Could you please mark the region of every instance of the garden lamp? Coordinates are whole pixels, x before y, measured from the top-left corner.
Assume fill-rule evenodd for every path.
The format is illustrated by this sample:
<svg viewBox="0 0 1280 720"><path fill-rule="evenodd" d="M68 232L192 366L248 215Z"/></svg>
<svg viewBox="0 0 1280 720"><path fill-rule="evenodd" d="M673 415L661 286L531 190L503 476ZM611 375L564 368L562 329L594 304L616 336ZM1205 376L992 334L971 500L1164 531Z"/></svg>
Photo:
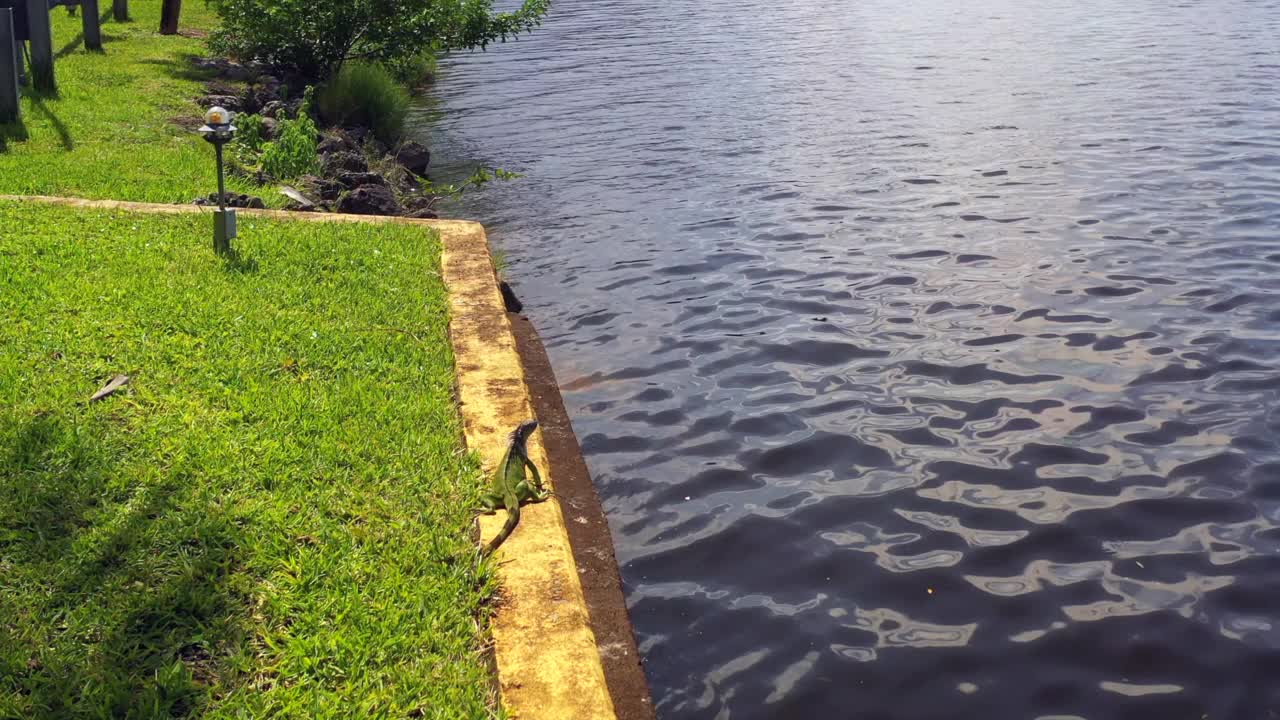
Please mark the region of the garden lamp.
<svg viewBox="0 0 1280 720"><path fill-rule="evenodd" d="M204 125L198 129L206 141L214 145L216 157L218 184L218 209L214 213L214 250L220 254L227 254L231 251L230 241L236 237L236 219L235 210L226 208L225 174L223 156L223 147L234 138L236 127L231 124L232 113L221 107L216 106L209 109L204 116Z"/></svg>

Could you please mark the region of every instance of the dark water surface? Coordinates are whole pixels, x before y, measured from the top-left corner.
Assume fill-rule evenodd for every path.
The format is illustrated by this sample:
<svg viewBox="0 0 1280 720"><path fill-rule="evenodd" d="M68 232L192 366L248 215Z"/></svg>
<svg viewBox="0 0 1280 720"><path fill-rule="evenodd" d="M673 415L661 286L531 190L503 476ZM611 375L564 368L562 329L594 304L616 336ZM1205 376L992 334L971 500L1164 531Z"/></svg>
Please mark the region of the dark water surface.
<svg viewBox="0 0 1280 720"><path fill-rule="evenodd" d="M1280 2L1228 0L1175 4L1154 0L774 0L561 0L537 35L451 63L437 90L446 115L429 129L439 165L456 169L478 161L527 174L450 210L485 222L511 262L509 273L546 341L610 517L628 598L661 718L1264 718L1280 716Z"/></svg>

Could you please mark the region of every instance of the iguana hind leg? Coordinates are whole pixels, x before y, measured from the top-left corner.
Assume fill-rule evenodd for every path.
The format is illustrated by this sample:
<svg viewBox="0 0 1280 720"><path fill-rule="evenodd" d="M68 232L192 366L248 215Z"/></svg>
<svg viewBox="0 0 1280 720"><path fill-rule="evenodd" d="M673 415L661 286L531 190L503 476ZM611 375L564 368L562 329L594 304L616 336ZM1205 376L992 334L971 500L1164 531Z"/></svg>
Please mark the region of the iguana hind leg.
<svg viewBox="0 0 1280 720"><path fill-rule="evenodd" d="M478 510L480 514L490 515L496 513L497 509L504 506L502 498L496 494L490 493L481 497L480 502L480 506Z"/></svg>

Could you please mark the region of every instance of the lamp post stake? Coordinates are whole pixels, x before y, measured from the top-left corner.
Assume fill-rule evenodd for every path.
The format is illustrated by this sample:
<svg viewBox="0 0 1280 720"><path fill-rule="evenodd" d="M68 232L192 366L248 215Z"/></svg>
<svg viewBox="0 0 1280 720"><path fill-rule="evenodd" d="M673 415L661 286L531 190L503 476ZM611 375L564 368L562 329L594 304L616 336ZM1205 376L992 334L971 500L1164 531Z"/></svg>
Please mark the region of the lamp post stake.
<svg viewBox="0 0 1280 720"><path fill-rule="evenodd" d="M217 209L214 213L214 249L217 254L230 256L232 253L231 242L236 236L236 217L235 210L226 208L226 193L223 146L233 138L236 128L231 123L232 114L221 107L213 107L205 115L205 125L199 130L206 141L214 145L217 168L218 188Z"/></svg>
<svg viewBox="0 0 1280 720"><path fill-rule="evenodd" d="M219 209L224 211L226 210L225 201L226 196L225 183L225 177L223 155L223 143L216 143L215 150L217 167L218 187L218 201Z"/></svg>
<svg viewBox="0 0 1280 720"><path fill-rule="evenodd" d="M230 211L226 208L225 176L223 158L223 142L215 143L218 180L218 210L215 214L214 245L215 254L226 255L231 252L230 240L236 235L236 219L234 210Z"/></svg>

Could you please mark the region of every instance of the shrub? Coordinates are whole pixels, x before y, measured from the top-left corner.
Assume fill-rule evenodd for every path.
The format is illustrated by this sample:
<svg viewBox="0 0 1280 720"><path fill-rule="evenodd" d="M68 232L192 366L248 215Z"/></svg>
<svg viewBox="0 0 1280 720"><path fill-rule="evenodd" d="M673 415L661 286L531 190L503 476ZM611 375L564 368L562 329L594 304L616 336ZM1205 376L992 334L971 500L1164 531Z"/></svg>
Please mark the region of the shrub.
<svg viewBox="0 0 1280 720"><path fill-rule="evenodd" d="M263 145L261 163L263 171L279 181L318 171L317 146L319 132L309 113L312 101L312 89L308 88L296 117L290 120L282 116L278 118L276 139Z"/></svg>
<svg viewBox="0 0 1280 720"><path fill-rule="evenodd" d="M265 127L262 116L255 114L237 116L235 120L238 132L235 137L235 142L249 152L256 153L261 151L265 142Z"/></svg>
<svg viewBox="0 0 1280 720"><path fill-rule="evenodd" d="M311 0L209 0L222 21L210 40L215 51L273 65L286 65L325 79L349 59L359 58L393 64L415 55L425 48L440 52L484 47L535 27L548 8L551 0L526 0L513 12L492 12L493 0L346 0L326 2Z"/></svg>
<svg viewBox="0 0 1280 720"><path fill-rule="evenodd" d="M438 69L437 55L428 49L421 51L414 55L388 63L387 68L400 83L411 88L420 86L433 81Z"/></svg>
<svg viewBox="0 0 1280 720"><path fill-rule="evenodd" d="M320 91L318 99L319 112L326 122L338 125L359 125L371 129L379 140L391 144L400 138L411 101L410 93L380 64L364 62L353 62L346 64Z"/></svg>

